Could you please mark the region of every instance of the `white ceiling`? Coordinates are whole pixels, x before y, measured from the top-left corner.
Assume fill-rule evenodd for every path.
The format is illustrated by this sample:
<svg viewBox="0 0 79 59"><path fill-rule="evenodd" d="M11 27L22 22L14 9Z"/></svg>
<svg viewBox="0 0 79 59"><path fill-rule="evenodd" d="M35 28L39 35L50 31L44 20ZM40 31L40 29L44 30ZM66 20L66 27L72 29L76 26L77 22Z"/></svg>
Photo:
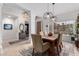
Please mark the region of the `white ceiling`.
<svg viewBox="0 0 79 59"><path fill-rule="evenodd" d="M46 3L19 3L21 4L17 4L24 8L29 10L34 14L39 15L43 15L43 13L47 11L48 6L49 4L49 7L50 11L54 11L52 9L53 7L51 3L50 4ZM59 15L70 11L78 10L79 8L79 3L57 3L54 5L55 11L55 15Z"/></svg>
<svg viewBox="0 0 79 59"><path fill-rule="evenodd" d="M57 16L58 20L57 18L57 21L65 21L69 20L67 21L71 20L76 19L77 14L79 13L79 3L56 3L54 6L54 11L55 9L54 15ZM26 9L30 11L31 11L31 19L34 20L35 18L35 16L43 16L43 14L47 11L48 7L49 4L49 8L51 12L52 11L53 13L53 8L52 3L48 4L49 3L15 3L17 4L15 5L16 4L10 4L12 5L16 6L16 8L15 8L8 12L12 12L16 14L17 16L19 9L19 7L21 7L23 8L21 9ZM17 10L16 9L18 10L15 12L11 11L13 10ZM6 7L5 9L6 11L8 7ZM18 7L17 7L16 5L19 5L20 6ZM74 11L75 11L75 12L76 13L72 13ZM78 10L77 13L76 10L77 10ZM2 5L1 3L0 5ZM10 5L9 3L9 7ZM70 13L68 12L72 12ZM12 7L13 9L13 6ZM63 14L64 14L64 15L63 16ZM59 16L58 17L58 15L59 15Z"/></svg>

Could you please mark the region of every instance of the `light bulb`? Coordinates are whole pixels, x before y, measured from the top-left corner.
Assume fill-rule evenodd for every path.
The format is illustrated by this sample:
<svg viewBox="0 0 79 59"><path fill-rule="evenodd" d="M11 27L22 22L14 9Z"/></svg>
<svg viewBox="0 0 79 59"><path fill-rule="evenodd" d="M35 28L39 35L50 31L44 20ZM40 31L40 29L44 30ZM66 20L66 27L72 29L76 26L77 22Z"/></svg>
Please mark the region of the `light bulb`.
<svg viewBox="0 0 79 59"><path fill-rule="evenodd" d="M51 16L47 15L47 19L48 18Z"/></svg>

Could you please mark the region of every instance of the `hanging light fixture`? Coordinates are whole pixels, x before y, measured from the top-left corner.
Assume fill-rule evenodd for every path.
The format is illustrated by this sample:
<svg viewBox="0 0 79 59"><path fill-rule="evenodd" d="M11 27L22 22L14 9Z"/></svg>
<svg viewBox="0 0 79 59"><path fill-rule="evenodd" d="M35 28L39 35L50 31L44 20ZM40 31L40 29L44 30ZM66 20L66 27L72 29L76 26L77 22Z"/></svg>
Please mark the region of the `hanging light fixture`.
<svg viewBox="0 0 79 59"><path fill-rule="evenodd" d="M26 18L30 17L29 16L27 12L25 10L23 13L23 17Z"/></svg>
<svg viewBox="0 0 79 59"><path fill-rule="evenodd" d="M22 9L21 18L25 21L29 21L28 18L29 20L29 15L27 11L23 10Z"/></svg>
<svg viewBox="0 0 79 59"><path fill-rule="evenodd" d="M53 15L52 12L45 12L43 16L45 19L51 19Z"/></svg>
<svg viewBox="0 0 79 59"><path fill-rule="evenodd" d="M52 19L54 21L55 20L54 11L54 7L55 3L52 3L53 7L53 13L49 11L49 3L47 7L48 7L47 12L44 13L43 18L46 19Z"/></svg>
<svg viewBox="0 0 79 59"><path fill-rule="evenodd" d="M55 3L52 3L53 7L53 13L52 20L55 21L56 16L54 16L54 7Z"/></svg>

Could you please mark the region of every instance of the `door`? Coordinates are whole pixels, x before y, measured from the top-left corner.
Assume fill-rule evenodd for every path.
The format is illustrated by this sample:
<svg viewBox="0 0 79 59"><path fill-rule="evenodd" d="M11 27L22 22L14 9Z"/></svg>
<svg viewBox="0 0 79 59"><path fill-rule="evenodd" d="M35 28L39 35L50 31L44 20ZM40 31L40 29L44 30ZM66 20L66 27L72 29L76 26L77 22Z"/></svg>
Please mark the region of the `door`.
<svg viewBox="0 0 79 59"><path fill-rule="evenodd" d="M41 30L41 21L40 21L38 22L37 23L36 29L37 33L38 35Z"/></svg>

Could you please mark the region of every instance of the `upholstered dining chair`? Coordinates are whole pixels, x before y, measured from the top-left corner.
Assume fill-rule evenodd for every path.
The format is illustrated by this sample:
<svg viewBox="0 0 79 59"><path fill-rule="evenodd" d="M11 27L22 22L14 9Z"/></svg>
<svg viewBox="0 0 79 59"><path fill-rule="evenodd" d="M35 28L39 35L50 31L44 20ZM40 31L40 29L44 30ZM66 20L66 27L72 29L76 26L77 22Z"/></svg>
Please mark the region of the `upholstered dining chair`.
<svg viewBox="0 0 79 59"><path fill-rule="evenodd" d="M53 34L54 33L50 32L49 31L48 36L53 36Z"/></svg>
<svg viewBox="0 0 79 59"><path fill-rule="evenodd" d="M57 50L57 51L58 56L61 51L62 47L61 48L62 44L62 34L58 34L58 37L55 41L55 46Z"/></svg>
<svg viewBox="0 0 79 59"><path fill-rule="evenodd" d="M42 36L45 36L45 33L42 31L41 31L38 33Z"/></svg>
<svg viewBox="0 0 79 59"><path fill-rule="evenodd" d="M45 52L47 52L48 48L49 50L50 44L47 42L43 43L43 41L41 35L36 34L32 34L32 38L33 46L33 54L38 53L42 54L41 55Z"/></svg>
<svg viewBox="0 0 79 59"><path fill-rule="evenodd" d="M62 41L62 35L61 33L59 39L58 37L59 41L58 43L60 51L61 52L63 46Z"/></svg>

